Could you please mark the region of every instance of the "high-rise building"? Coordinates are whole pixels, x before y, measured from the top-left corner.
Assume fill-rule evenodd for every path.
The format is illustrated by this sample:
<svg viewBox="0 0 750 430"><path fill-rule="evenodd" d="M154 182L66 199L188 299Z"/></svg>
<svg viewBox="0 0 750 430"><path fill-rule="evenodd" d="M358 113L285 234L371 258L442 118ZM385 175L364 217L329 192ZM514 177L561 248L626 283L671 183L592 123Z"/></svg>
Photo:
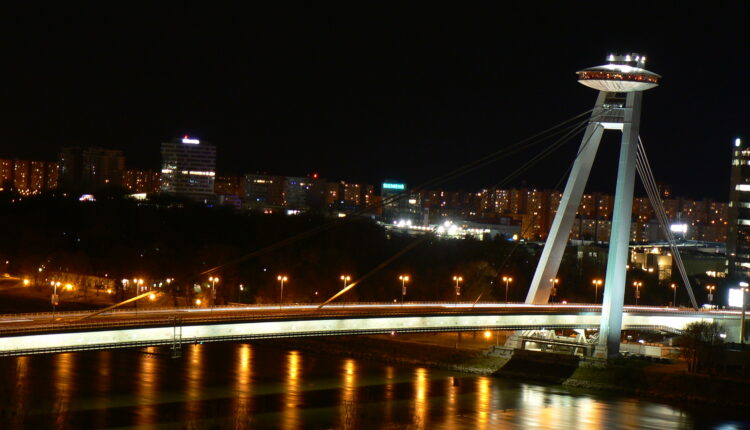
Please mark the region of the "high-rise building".
<svg viewBox="0 0 750 430"><path fill-rule="evenodd" d="M47 162L46 177L45 181L47 189L54 189L58 188L59 184L59 163L55 162Z"/></svg>
<svg viewBox="0 0 750 430"><path fill-rule="evenodd" d="M727 261L728 276L735 280L750 281L750 145L737 138L734 142L730 182L730 198L728 214L729 224L727 243Z"/></svg>
<svg viewBox="0 0 750 430"><path fill-rule="evenodd" d="M381 188L381 194L383 209L382 216L386 222L399 221L410 222L416 225L422 223L421 197L419 193L407 194L407 189L406 184L390 180L382 183Z"/></svg>
<svg viewBox="0 0 750 430"><path fill-rule="evenodd" d="M122 186L123 174L125 170L125 159L123 151L96 147L83 148L79 147L63 147L59 155L59 186L64 189L75 192L93 192L104 188Z"/></svg>
<svg viewBox="0 0 750 430"><path fill-rule="evenodd" d="M80 147L63 147L60 152L58 160L59 170L58 186L64 190L68 191L69 190L73 191L81 188L82 166L82 151Z"/></svg>
<svg viewBox="0 0 750 430"><path fill-rule="evenodd" d="M30 179L30 162L25 160L15 160L13 172L14 172L14 179L13 183L15 189L21 191L25 191L29 189Z"/></svg>
<svg viewBox="0 0 750 430"><path fill-rule="evenodd" d="M31 161L30 164L29 191L30 193L34 194L42 192L46 186L45 182L46 176L45 172L47 163L43 161Z"/></svg>
<svg viewBox="0 0 750 430"><path fill-rule="evenodd" d="M283 183L283 196L284 206L291 209L300 210L306 210L310 208L311 204L311 191L314 185L314 181L312 178L304 177L285 177Z"/></svg>
<svg viewBox="0 0 750 430"><path fill-rule="evenodd" d="M122 187L132 193L158 193L160 189L160 173L158 172L148 170L128 169L123 173Z"/></svg>
<svg viewBox="0 0 750 430"><path fill-rule="evenodd" d="M91 192L110 187L118 187L122 186L123 175L125 168L125 157L122 150L116 150L97 147L89 147L82 151L82 175L83 191Z"/></svg>
<svg viewBox="0 0 750 430"><path fill-rule="evenodd" d="M7 188L12 188L13 184L13 160L7 159L0 159L0 188L4 189Z"/></svg>
<svg viewBox="0 0 750 430"><path fill-rule="evenodd" d="M246 203L249 207L258 209L265 208L279 207L283 206L283 177L269 175L251 174L244 175L244 198Z"/></svg>
<svg viewBox="0 0 750 430"><path fill-rule="evenodd" d="M161 174L161 189L163 193L187 197L199 201L207 202L213 200L214 194L216 147L205 142L201 144L200 140L184 136L183 138L161 144L162 169Z"/></svg>
<svg viewBox="0 0 750 430"><path fill-rule="evenodd" d="M219 195L227 195L242 196L243 192L244 178L239 176L217 176L215 179L214 192Z"/></svg>

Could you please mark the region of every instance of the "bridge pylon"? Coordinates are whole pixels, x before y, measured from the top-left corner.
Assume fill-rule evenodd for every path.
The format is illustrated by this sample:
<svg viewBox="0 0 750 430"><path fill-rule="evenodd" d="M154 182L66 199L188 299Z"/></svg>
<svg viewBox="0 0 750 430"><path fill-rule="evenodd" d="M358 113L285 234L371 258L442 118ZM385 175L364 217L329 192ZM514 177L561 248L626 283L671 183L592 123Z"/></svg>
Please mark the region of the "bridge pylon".
<svg viewBox="0 0 750 430"><path fill-rule="evenodd" d="M548 302L561 261L604 130L618 130L622 133L618 167L613 215L603 299L599 339L595 355L602 358L618 356L619 351L631 222L638 138L639 134L642 92L658 85L660 76L645 69L645 57L636 54L624 55L609 55L607 64L582 70L577 72L579 83L599 91L595 104L538 264L525 303L544 304Z"/></svg>

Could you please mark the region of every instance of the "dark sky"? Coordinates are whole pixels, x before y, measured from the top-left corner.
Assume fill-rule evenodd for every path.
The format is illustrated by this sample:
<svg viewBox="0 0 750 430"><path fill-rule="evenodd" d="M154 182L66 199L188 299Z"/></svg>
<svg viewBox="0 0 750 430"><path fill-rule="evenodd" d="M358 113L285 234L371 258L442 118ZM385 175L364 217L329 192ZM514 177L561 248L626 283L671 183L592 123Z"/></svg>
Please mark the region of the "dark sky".
<svg viewBox="0 0 750 430"><path fill-rule="evenodd" d="M471 8L460 2L392 2L386 7L377 2L321 3L267 1L226 8L198 2L184 2L179 7L160 2L102 2L100 8L66 5L60 10L41 3L2 10L3 89L0 98L1 157L54 159L60 146L78 144L125 149L130 167L158 168L160 142L187 133L218 145L220 173L266 172L297 176L317 170L325 178L376 183L387 177L417 183L526 137L593 107L595 92L576 83L574 71L603 63L608 52L640 52L649 56L648 69L663 75L663 85L645 94L641 131L658 180L671 183L678 194L727 200L730 146L734 136L750 135L748 75L750 71L750 15L741 2L724 2L722 7L686 9L685 2L663 3L656 9L651 2L614 2L632 10L624 12L589 2L517 2L515 6L475 2ZM521 179L539 188L553 186L572 160L577 141ZM447 188L470 190L495 183L532 153L526 153L447 184ZM617 139L606 139L589 188L606 192L613 188Z"/></svg>

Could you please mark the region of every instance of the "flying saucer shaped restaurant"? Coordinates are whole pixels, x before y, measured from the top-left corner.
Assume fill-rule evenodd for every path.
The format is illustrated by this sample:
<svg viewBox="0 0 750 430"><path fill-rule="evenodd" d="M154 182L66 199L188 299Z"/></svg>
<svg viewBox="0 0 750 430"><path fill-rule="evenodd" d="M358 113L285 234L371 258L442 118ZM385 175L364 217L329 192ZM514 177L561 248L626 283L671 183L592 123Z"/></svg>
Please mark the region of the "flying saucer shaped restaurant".
<svg viewBox="0 0 750 430"><path fill-rule="evenodd" d="M645 69L645 58L636 54L617 56L611 55L607 58L608 64L585 69L577 72L579 82L584 85L600 91L611 92L631 92L648 90L657 86L661 76Z"/></svg>

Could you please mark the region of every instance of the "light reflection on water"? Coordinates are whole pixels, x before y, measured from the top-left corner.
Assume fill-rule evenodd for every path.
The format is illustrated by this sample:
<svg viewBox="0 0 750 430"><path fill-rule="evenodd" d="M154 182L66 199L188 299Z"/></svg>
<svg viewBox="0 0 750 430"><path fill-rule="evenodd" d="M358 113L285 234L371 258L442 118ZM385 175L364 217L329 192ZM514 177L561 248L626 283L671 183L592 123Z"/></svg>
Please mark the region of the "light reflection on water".
<svg viewBox="0 0 750 430"><path fill-rule="evenodd" d="M236 350L236 365L234 366L236 376L234 390L234 404L233 408L237 415L243 419L247 419L251 416L252 410L252 353L253 351L249 344L240 344Z"/></svg>
<svg viewBox="0 0 750 430"><path fill-rule="evenodd" d="M489 429L542 428L546 429L653 428L714 428L735 423L717 418L721 411L695 408L687 409L629 398L584 391L572 391L559 386L529 384L483 376L476 376L420 367L402 366L246 344L187 345L184 358L171 359L167 349L118 350L0 359L0 371L7 381L1 429L48 428L67 429L90 428L284 428L324 428Z"/></svg>
<svg viewBox="0 0 750 430"><path fill-rule="evenodd" d="M301 405L300 382L300 363L301 359L299 351L289 351L287 354L287 369L286 388L284 398L284 411L282 419L283 428L291 430L300 427L299 414Z"/></svg>

